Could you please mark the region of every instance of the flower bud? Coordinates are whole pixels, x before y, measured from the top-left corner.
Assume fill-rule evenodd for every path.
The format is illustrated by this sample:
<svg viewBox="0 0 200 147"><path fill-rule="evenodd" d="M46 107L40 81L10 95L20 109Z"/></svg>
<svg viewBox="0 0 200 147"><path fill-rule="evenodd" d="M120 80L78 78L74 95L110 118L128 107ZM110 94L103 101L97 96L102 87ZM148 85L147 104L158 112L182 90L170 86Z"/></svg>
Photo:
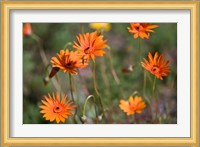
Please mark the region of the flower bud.
<svg viewBox="0 0 200 147"><path fill-rule="evenodd" d="M101 121L102 119L103 114L102 116L102 114L98 116L98 120Z"/></svg>
<svg viewBox="0 0 200 147"><path fill-rule="evenodd" d="M87 116L83 115L81 118L81 121L84 123L88 122L87 121Z"/></svg>

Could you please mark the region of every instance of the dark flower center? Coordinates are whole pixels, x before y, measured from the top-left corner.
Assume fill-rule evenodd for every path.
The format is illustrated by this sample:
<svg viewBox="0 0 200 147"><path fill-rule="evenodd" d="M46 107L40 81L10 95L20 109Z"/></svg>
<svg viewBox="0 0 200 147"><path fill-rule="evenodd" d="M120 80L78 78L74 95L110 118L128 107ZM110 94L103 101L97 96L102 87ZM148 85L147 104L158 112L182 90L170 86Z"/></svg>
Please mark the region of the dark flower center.
<svg viewBox="0 0 200 147"><path fill-rule="evenodd" d="M139 30L139 26L138 27L137 25L136 30Z"/></svg>
<svg viewBox="0 0 200 147"><path fill-rule="evenodd" d="M57 106L55 107L54 107L53 111L54 113L58 113L61 112L61 107Z"/></svg>
<svg viewBox="0 0 200 147"><path fill-rule="evenodd" d="M156 66L155 66L153 67L152 67L151 71L154 73L159 73L160 69Z"/></svg>
<svg viewBox="0 0 200 147"><path fill-rule="evenodd" d="M69 62L66 64L66 67L70 67L72 64L73 63Z"/></svg>
<svg viewBox="0 0 200 147"><path fill-rule="evenodd" d="M91 51L90 47L86 47L88 48L84 49L84 53L86 54L90 54L91 52Z"/></svg>

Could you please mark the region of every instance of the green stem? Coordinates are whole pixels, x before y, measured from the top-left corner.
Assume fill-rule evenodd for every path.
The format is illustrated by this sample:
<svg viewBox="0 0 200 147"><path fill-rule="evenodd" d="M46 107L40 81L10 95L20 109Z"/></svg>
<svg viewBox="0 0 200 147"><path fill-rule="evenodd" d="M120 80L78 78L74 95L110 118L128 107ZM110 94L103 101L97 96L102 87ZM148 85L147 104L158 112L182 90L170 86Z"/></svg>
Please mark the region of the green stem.
<svg viewBox="0 0 200 147"><path fill-rule="evenodd" d="M153 82L152 94L152 98L155 98L155 92L156 80L156 75Z"/></svg>
<svg viewBox="0 0 200 147"><path fill-rule="evenodd" d="M74 91L76 99L77 104L79 109L81 109L80 102L79 92L78 92L77 88L77 84L72 84L72 88ZM74 77L72 75L71 80L72 78L72 83L77 83Z"/></svg>
<svg viewBox="0 0 200 147"><path fill-rule="evenodd" d="M158 116L158 111L157 100L155 96L155 92L156 82L156 78L157 80L156 75L153 82L152 95L152 97L155 101L155 108L156 110L154 122L157 122L158 118L157 120Z"/></svg>
<svg viewBox="0 0 200 147"><path fill-rule="evenodd" d="M43 63L46 68L49 63L49 61L45 53L43 46L42 41L39 36L35 35L37 34L32 33L31 36L37 43L38 45L39 53L41 57ZM61 85L60 87L59 82L54 79L52 79L53 86L54 86L57 91L60 91L61 89ZM52 69L48 68L49 72L50 72L50 70Z"/></svg>
<svg viewBox="0 0 200 147"><path fill-rule="evenodd" d="M107 47L107 48L109 51L108 55L107 53L109 59L110 67L111 72L114 79L119 88L120 92L122 97L125 97L123 89L122 89L120 81L117 75L112 62L111 50L110 47Z"/></svg>
<svg viewBox="0 0 200 147"><path fill-rule="evenodd" d="M82 116L85 116L86 109L87 103L89 99L93 98L94 104L95 104L95 108L96 118L98 117L96 106L96 101L94 96L93 95L89 95L86 99L84 105L82 113Z"/></svg>
<svg viewBox="0 0 200 147"><path fill-rule="evenodd" d="M132 95L133 97L139 94L139 92L138 91L134 91L131 93L131 97Z"/></svg>
<svg viewBox="0 0 200 147"><path fill-rule="evenodd" d="M84 27L83 23L80 23L80 30L83 35L84 33Z"/></svg>
<svg viewBox="0 0 200 147"><path fill-rule="evenodd" d="M103 103L102 98L97 88L96 79L96 64L94 61L93 68L93 83L95 91L99 98L101 107L102 109L102 111L105 117L107 117L105 115L105 111Z"/></svg>
<svg viewBox="0 0 200 147"><path fill-rule="evenodd" d="M145 99L146 99L150 106L151 106L151 105L150 101L148 97L146 97L146 86L147 78L147 74L145 70L144 71L144 77L143 90L143 95Z"/></svg>
<svg viewBox="0 0 200 147"><path fill-rule="evenodd" d="M111 50L109 48L109 52L108 55L110 64L111 72L115 81L116 81L117 85L120 85L120 81L117 75L113 66L111 54Z"/></svg>
<svg viewBox="0 0 200 147"><path fill-rule="evenodd" d="M72 77L70 73L69 74L69 79L70 89L72 101L75 102L74 99L73 93L72 82Z"/></svg>
<svg viewBox="0 0 200 147"><path fill-rule="evenodd" d="M72 76L69 72L69 79L70 89L72 101L75 103L74 97L73 94L72 79ZM77 111L77 107L76 106L74 117L73 116L74 120L73 118L74 123L78 124L77 123L76 118Z"/></svg>
<svg viewBox="0 0 200 147"><path fill-rule="evenodd" d="M139 48L138 52L139 60L138 62L142 61L141 60L141 52L142 44L142 40L143 39L139 38Z"/></svg>
<svg viewBox="0 0 200 147"><path fill-rule="evenodd" d="M144 71L144 77L143 90L143 94L145 97L146 93L145 94L146 86L146 71Z"/></svg>
<svg viewBox="0 0 200 147"><path fill-rule="evenodd" d="M146 87L147 77L147 73L144 69L144 78L143 91L143 95L145 99L148 103L150 107L150 110L152 119L153 121L153 115L152 106L152 102L149 98L149 97L146 96Z"/></svg>
<svg viewBox="0 0 200 147"><path fill-rule="evenodd" d="M48 65L49 63L49 62L45 53L43 47L41 40L37 35L33 34L31 36L38 44L39 51L42 61L46 67Z"/></svg>
<svg viewBox="0 0 200 147"><path fill-rule="evenodd" d="M69 42L65 44L63 49L65 49L63 50L67 49L68 46L72 46L72 44L73 43Z"/></svg>
<svg viewBox="0 0 200 147"><path fill-rule="evenodd" d="M135 124L137 124L137 121L136 114L133 115L134 119L133 117L134 121L132 122Z"/></svg>
<svg viewBox="0 0 200 147"><path fill-rule="evenodd" d="M106 67L105 58L103 57L101 58L100 69L101 73L103 80L103 81L105 85L105 92L107 97L109 98L109 99L111 103L110 92L110 86L108 76L106 73Z"/></svg>

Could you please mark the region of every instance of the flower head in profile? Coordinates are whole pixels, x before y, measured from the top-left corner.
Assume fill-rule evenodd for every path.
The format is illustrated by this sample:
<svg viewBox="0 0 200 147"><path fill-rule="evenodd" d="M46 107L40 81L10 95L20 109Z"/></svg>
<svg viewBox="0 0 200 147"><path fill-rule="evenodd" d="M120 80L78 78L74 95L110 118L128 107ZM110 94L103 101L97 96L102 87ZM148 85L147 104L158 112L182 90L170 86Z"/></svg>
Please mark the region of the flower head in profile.
<svg viewBox="0 0 200 147"><path fill-rule="evenodd" d="M131 28L128 27L129 32L132 34L134 34L134 36L133 36L135 39L139 37L143 39L149 39L150 33L150 32L154 32L154 30L151 30L158 27L158 25L152 25L149 23L130 23L131 27Z"/></svg>
<svg viewBox="0 0 200 147"><path fill-rule="evenodd" d="M105 31L109 31L111 28L111 24L109 23L91 23L89 24L90 28L94 29L98 31L101 30Z"/></svg>
<svg viewBox="0 0 200 147"><path fill-rule="evenodd" d="M128 114L126 115L131 115L135 113L140 113L138 114L142 113L143 109L147 106L146 105L143 101L141 97L137 96L136 95L133 99L133 96L130 96L128 101L122 100L124 99L120 100L120 104L119 105L120 109L124 111L126 113Z"/></svg>
<svg viewBox="0 0 200 147"><path fill-rule="evenodd" d="M60 95L57 91L56 97L53 92L52 97L49 93L48 96L44 96L44 99L46 100L41 100L43 104L44 105L39 106L42 110L39 112L45 115L42 116L47 120L51 120L49 121L51 122L55 120L58 124L60 121L64 123L65 121L68 117L73 115L72 112L73 108L74 110L76 106L72 104L74 103L68 99L66 102L67 96L63 96L62 99Z"/></svg>
<svg viewBox="0 0 200 147"><path fill-rule="evenodd" d="M60 69L64 71L65 73L68 72L71 74L77 74L77 72L76 68L85 68L88 64L89 63L82 61L84 60L82 54L80 54L76 51L77 52L71 51L70 52L67 48L66 50L60 50L60 51L57 55L59 56L57 57L53 57L52 56L51 61L53 68L53 69L58 70Z"/></svg>
<svg viewBox="0 0 200 147"><path fill-rule="evenodd" d="M24 37L28 36L32 34L32 30L31 25L30 23L25 23L23 29L23 35Z"/></svg>
<svg viewBox="0 0 200 147"><path fill-rule="evenodd" d="M97 32L91 32L93 33L88 33L81 35L83 34L79 34L79 36L77 36L78 43L74 42L74 43L73 47L79 51L87 60L88 58L88 61L92 58L94 62L95 57L98 56L102 56L107 52L104 50L102 50L108 46L105 44L107 41L108 40L103 40L103 35L97 35Z"/></svg>
<svg viewBox="0 0 200 147"><path fill-rule="evenodd" d="M158 78L161 80L163 80L163 76L166 76L171 72L168 63L169 65L169 61L165 61L163 54L159 56L158 52L155 53L154 58L150 52L149 52L148 56L149 60L148 62L144 57L144 62L141 62L142 66L147 70L151 72L153 74Z"/></svg>

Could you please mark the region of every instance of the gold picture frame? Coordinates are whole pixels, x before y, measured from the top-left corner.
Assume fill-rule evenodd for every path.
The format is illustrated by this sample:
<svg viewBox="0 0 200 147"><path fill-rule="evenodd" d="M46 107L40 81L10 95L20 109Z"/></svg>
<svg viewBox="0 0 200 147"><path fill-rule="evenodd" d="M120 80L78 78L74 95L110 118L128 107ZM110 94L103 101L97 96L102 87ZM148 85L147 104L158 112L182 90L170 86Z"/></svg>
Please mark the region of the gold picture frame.
<svg viewBox="0 0 200 147"><path fill-rule="evenodd" d="M198 54L199 56L198 39L199 41L198 32L199 32L198 23L199 16L198 14L199 8L199 4L197 1L185 2L181 1L171 2L14 2L4 1L1 6L2 8L2 39L1 62L1 69L2 71L1 80L2 89L1 100L2 112L1 110L2 122L1 130L2 132L2 145L13 146L13 145L22 146L32 145L34 146L49 145L64 146L62 145L75 146L120 146L143 145L150 145L154 146L163 145L189 145L194 146L198 145L199 141L199 122L198 124L199 116L199 108L198 106L199 102L198 91L199 87L198 78L199 72L198 65L199 61ZM21 9L26 10L35 9L33 10L64 9L76 10L97 9L112 9L119 10L123 9L127 10L131 9L146 10L151 9L156 10L160 9L165 10L175 9L182 10L189 10L191 15L191 78L190 76L191 82L191 136L187 138L28 138L24 137L20 138L14 138L10 137L10 126L9 128L10 120L10 87L10 77L9 79L10 71L10 54L9 50L10 42L10 37L11 33L9 29L10 24L10 20L9 18L11 10L19 10Z"/></svg>

